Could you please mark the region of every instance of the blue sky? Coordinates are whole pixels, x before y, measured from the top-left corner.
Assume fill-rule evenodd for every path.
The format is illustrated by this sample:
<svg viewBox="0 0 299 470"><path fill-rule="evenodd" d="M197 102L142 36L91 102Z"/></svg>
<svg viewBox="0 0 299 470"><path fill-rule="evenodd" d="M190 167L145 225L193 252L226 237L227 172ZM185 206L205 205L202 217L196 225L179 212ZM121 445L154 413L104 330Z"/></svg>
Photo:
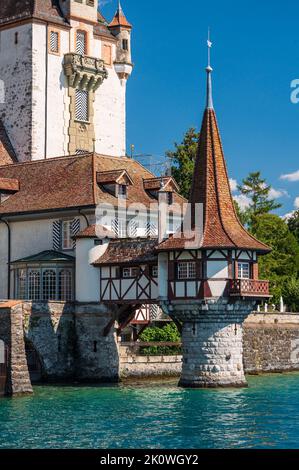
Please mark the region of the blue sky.
<svg viewBox="0 0 299 470"><path fill-rule="evenodd" d="M122 6L128 19L134 26L132 37L134 72L128 83L127 106L127 144L135 143L137 154L152 154L157 159L173 146L173 141L181 141L184 132L190 127L200 127L205 100L205 78L207 29L210 25L213 44L212 54L214 101L230 176L234 180L240 181L251 171L260 170L274 188L273 194L284 206L278 213L284 214L294 210L296 202L299 206L299 106L292 103L290 97L292 80L299 78L299 35L298 31L299 3L291 0L263 0L233 0L206 2L195 0L183 2L176 0L122 0ZM101 9L104 16L110 20L116 9L117 0L104 0ZM281 175L290 175L282 180Z"/></svg>

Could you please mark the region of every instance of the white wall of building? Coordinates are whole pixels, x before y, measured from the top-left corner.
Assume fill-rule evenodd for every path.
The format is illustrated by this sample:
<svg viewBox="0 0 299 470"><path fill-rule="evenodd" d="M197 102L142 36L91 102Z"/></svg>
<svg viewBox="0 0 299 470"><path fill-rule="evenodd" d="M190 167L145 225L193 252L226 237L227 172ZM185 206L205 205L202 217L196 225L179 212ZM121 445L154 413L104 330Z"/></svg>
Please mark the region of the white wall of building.
<svg viewBox="0 0 299 470"><path fill-rule="evenodd" d="M76 300L80 302L99 302L100 298L100 269L95 267L91 264L101 257L108 247L108 243L101 245L94 246L94 239L84 239L77 239L76 254Z"/></svg>
<svg viewBox="0 0 299 470"><path fill-rule="evenodd" d="M0 79L4 84L5 95L4 99L4 103L0 103L0 114L18 158L21 161L31 160L31 125L32 107L31 108L32 97L32 25L28 24L25 24L0 31ZM15 43L17 38L17 44Z"/></svg>

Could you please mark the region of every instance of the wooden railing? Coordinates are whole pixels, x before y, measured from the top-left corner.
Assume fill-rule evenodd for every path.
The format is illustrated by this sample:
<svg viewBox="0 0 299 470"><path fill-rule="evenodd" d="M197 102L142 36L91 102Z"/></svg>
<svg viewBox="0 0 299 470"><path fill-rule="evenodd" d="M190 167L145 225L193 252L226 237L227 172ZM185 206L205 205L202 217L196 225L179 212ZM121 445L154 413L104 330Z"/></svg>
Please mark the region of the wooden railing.
<svg viewBox="0 0 299 470"><path fill-rule="evenodd" d="M266 297L264 298L270 297L269 288L269 281L260 280L244 279L236 279L230 281L230 296L251 297L261 297L259 298Z"/></svg>

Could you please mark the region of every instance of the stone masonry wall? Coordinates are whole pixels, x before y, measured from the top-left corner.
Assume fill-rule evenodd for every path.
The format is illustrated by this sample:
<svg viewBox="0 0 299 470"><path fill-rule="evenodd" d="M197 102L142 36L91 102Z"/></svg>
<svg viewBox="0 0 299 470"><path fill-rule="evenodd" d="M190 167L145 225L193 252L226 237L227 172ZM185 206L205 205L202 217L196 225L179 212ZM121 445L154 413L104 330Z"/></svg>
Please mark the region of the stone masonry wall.
<svg viewBox="0 0 299 470"><path fill-rule="evenodd" d="M172 356L146 356L136 355L131 348L124 346L120 346L120 378L138 378L161 377L176 377L180 375L182 367L182 356L178 355Z"/></svg>
<svg viewBox="0 0 299 470"><path fill-rule="evenodd" d="M8 369L5 394L14 396L32 393L32 388L29 375L25 351L25 344L23 330L23 312L22 303L15 301L10 301L8 302L0 303L0 337L8 348Z"/></svg>
<svg viewBox="0 0 299 470"><path fill-rule="evenodd" d="M24 325L24 329L26 340L29 341L36 351L41 362L43 379L52 381L57 380L66 380L74 377L74 360L76 341L74 313L74 305L61 302L38 302L40 303L25 302L23 305Z"/></svg>
<svg viewBox="0 0 299 470"><path fill-rule="evenodd" d="M250 373L292 371L299 370L299 314L253 314L248 317L244 324L244 336L243 343L245 372Z"/></svg>

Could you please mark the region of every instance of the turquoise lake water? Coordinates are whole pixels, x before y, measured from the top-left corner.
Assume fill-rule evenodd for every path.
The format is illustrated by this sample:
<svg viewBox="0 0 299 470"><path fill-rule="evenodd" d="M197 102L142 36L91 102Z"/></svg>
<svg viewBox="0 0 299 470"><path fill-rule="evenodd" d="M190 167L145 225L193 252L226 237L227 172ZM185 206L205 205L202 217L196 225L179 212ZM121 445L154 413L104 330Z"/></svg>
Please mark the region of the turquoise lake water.
<svg viewBox="0 0 299 470"><path fill-rule="evenodd" d="M15 399L0 399L0 448L55 448L210 448L299 448L299 374L287 374L255 377L249 377L249 388L240 390L185 390L176 387L174 382L165 384L157 383L137 385L124 385L112 387L36 387L34 396Z"/></svg>

